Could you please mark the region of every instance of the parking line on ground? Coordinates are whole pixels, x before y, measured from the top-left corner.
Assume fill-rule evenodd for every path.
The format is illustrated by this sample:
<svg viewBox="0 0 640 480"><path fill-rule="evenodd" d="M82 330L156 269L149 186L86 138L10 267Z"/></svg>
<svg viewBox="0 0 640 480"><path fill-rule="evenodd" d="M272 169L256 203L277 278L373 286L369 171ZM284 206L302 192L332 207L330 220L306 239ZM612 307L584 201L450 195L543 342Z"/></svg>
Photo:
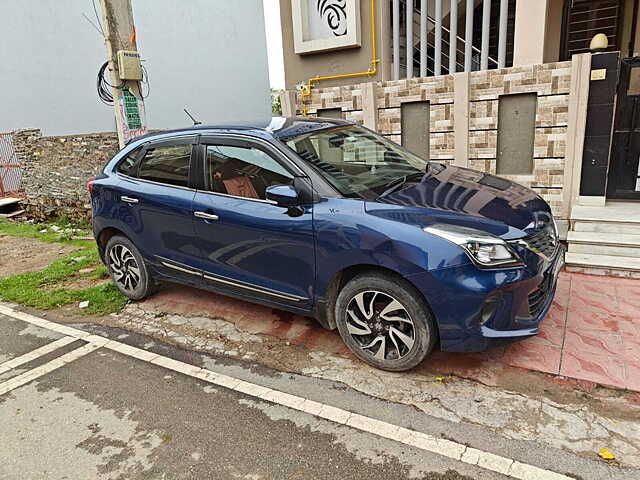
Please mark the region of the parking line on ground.
<svg viewBox="0 0 640 480"><path fill-rule="evenodd" d="M55 350L78 340L78 339L70 336L66 336L27 353L0 364L0 375L19 366L30 362Z"/></svg>
<svg viewBox="0 0 640 480"><path fill-rule="evenodd" d="M97 335L92 334L50 321L0 305L0 313L74 338L73 340L82 339L89 343L50 362L14 378L0 385L0 395L5 393L89 353L102 347L229 389L257 398L284 406L362 431L405 444L432 453L446 457L521 480L573 480L572 477L467 446L463 444L402 427L325 404L248 382L229 376L214 372Z"/></svg>
<svg viewBox="0 0 640 480"><path fill-rule="evenodd" d="M7 393L35 379L45 375L63 366L88 354L102 347L101 346L89 343L40 366L26 372L0 384L0 395Z"/></svg>

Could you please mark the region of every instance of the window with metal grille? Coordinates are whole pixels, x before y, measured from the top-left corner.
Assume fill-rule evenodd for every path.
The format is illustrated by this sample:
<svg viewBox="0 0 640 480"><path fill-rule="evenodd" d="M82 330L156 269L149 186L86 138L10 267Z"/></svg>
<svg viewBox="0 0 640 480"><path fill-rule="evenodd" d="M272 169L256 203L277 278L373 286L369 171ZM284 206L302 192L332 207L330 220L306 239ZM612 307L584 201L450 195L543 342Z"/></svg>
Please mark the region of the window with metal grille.
<svg viewBox="0 0 640 480"><path fill-rule="evenodd" d="M569 60L573 54L584 53L588 52L591 40L596 33L606 33L609 44L606 51L615 51L621 49L623 0L567 0L565 4L561 53L561 60Z"/></svg>

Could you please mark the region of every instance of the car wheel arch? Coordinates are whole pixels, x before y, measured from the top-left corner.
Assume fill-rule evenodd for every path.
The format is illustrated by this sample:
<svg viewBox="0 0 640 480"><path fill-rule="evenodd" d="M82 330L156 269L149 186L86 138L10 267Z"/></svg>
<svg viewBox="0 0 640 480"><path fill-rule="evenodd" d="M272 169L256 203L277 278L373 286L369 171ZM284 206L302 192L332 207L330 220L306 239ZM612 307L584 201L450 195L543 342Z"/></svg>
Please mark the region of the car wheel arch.
<svg viewBox="0 0 640 480"><path fill-rule="evenodd" d="M346 267L334 274L327 286L324 297L318 306L317 313L319 322L326 328L332 330L336 329L337 325L335 317L335 306L338 295L341 289L352 279L359 275L370 273L383 273L403 280L411 285L419 296L423 299L436 323L436 331L438 331L438 323L430 304L429 299L425 297L421 290L415 285L411 279L389 268L383 266L371 264L359 264Z"/></svg>
<svg viewBox="0 0 640 480"><path fill-rule="evenodd" d="M104 263L104 255L106 246L110 239L114 236L119 235L131 240L127 234L121 230L114 227L105 227L96 235L96 239L100 256Z"/></svg>

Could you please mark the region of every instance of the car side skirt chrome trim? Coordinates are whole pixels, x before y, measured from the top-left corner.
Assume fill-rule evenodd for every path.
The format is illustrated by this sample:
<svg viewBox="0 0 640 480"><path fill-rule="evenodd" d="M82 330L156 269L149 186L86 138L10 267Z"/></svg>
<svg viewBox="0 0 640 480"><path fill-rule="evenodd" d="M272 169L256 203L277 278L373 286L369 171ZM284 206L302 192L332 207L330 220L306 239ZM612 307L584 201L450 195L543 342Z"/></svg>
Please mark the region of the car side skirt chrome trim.
<svg viewBox="0 0 640 480"><path fill-rule="evenodd" d="M177 265L164 261L159 262L164 266L181 272L186 273L197 276L203 276L200 272L181 267Z"/></svg>
<svg viewBox="0 0 640 480"><path fill-rule="evenodd" d="M273 297L284 299L289 301L300 302L308 301L308 298L279 292L269 289L235 281L226 277L216 276L208 273L195 270L181 264L177 264L165 258L158 256L158 259L161 265L171 269L203 278L209 281L234 287L256 292Z"/></svg>
<svg viewBox="0 0 640 480"><path fill-rule="evenodd" d="M307 301L308 298L276 292L272 290L254 286L239 282L233 281L229 279L211 275L204 272L204 278L210 281L232 286L256 292L275 297L298 302Z"/></svg>

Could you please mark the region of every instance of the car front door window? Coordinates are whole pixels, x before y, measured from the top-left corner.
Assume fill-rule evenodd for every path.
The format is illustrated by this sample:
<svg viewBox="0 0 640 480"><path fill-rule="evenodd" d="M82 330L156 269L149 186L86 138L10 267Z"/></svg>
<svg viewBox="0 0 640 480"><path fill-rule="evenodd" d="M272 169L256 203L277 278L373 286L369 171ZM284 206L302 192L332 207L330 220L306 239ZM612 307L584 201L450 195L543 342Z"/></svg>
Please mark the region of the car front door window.
<svg viewBox="0 0 640 480"><path fill-rule="evenodd" d="M206 173L209 188L212 192L239 197L264 200L266 188L272 185L285 184L291 184L294 176L268 154L256 148L221 145L211 145L206 147Z"/></svg>

